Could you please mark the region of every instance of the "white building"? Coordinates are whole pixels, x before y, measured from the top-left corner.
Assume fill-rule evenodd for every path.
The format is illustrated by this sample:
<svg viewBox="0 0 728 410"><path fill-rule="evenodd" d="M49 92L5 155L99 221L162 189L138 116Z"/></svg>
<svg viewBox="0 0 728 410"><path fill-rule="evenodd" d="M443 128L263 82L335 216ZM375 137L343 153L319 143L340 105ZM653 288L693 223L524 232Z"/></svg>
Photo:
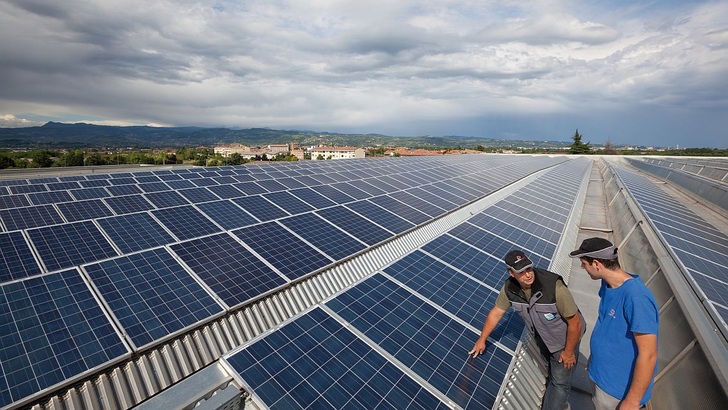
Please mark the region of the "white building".
<svg viewBox="0 0 728 410"><path fill-rule="evenodd" d="M320 156L324 159L342 159L365 158L366 151L362 148L350 147L315 147L310 150L312 160L316 160Z"/></svg>

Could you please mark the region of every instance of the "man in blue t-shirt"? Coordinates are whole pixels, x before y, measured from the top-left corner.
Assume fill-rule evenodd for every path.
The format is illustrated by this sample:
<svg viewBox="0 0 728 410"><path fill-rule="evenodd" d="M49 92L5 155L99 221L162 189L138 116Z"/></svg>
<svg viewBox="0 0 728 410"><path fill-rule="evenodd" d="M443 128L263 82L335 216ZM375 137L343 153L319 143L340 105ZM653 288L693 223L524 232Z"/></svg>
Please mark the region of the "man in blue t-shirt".
<svg viewBox="0 0 728 410"><path fill-rule="evenodd" d="M579 258L582 266L593 280L601 279L599 313L591 338L591 355L588 365L589 376L596 386L593 401L597 410L630 409L638 409L649 400L657 368L657 350L658 312L655 300L651 292L642 282L639 276L627 273L620 267L616 248L609 240L594 237L584 240L579 249L570 253L570 257Z"/></svg>

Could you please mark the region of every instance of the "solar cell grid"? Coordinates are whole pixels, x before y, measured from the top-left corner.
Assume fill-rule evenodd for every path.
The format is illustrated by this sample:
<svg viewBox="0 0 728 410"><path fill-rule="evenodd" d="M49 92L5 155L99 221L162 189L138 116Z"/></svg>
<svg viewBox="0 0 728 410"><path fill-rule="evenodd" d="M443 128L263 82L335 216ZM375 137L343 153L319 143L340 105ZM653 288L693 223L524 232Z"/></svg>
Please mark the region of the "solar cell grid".
<svg viewBox="0 0 728 410"><path fill-rule="evenodd" d="M111 195L105 188L101 187L94 188L89 188L75 189L68 192L77 200L96 199L103 198L111 196Z"/></svg>
<svg viewBox="0 0 728 410"><path fill-rule="evenodd" d="M10 281L24 278L41 273L41 270L28 244L20 231L5 233L0 233L0 283L4 283Z"/></svg>
<svg viewBox="0 0 728 410"><path fill-rule="evenodd" d="M217 184L223 185L227 185L238 182L238 181L230 176L226 175L224 176L220 176L212 178Z"/></svg>
<svg viewBox="0 0 728 410"><path fill-rule="evenodd" d="M47 187L50 191L63 191L67 190L80 188L81 186L79 183L75 182L59 182L57 183L50 183L46 185Z"/></svg>
<svg viewBox="0 0 728 410"><path fill-rule="evenodd" d="M441 188L433 184L422 187L423 189L458 206L464 205L473 199L471 195L464 192L456 188L451 186L446 189Z"/></svg>
<svg viewBox="0 0 728 410"><path fill-rule="evenodd" d="M91 175L86 175L87 180L104 180L107 184L111 183L107 181L111 178L111 174L89 174Z"/></svg>
<svg viewBox="0 0 728 410"><path fill-rule="evenodd" d="M0 407L8 406L31 395L38 393L58 383L128 354L128 350L76 269L24 280L0 286L0 359L0 381Z"/></svg>
<svg viewBox="0 0 728 410"><path fill-rule="evenodd" d="M268 179L264 179L266 180L258 180L256 183L266 189L267 191L272 192L283 191L288 190L286 186L274 180Z"/></svg>
<svg viewBox="0 0 728 410"><path fill-rule="evenodd" d="M223 309L185 269L163 247L87 265L84 268L124 330L138 349L221 313Z"/></svg>
<svg viewBox="0 0 728 410"><path fill-rule="evenodd" d="M5 209L22 207L29 206L30 202L25 195L5 195L0 197L0 209Z"/></svg>
<svg viewBox="0 0 728 410"><path fill-rule="evenodd" d="M284 326L280 330L226 357L226 360L264 404L270 408L350 409L428 409L443 410L447 408L442 402L318 307ZM310 335L318 335L315 339Z"/></svg>
<svg viewBox="0 0 728 410"><path fill-rule="evenodd" d="M238 174L232 177L239 182L252 182L256 180L254 177L248 174Z"/></svg>
<svg viewBox="0 0 728 410"><path fill-rule="evenodd" d="M138 182L135 179L130 176L131 177L113 177L109 180L110 184L114 186L125 185L134 185Z"/></svg>
<svg viewBox="0 0 728 410"><path fill-rule="evenodd" d="M169 173L161 174L163 173L159 173L157 174L160 180L165 181L178 181L183 179L179 176L180 175Z"/></svg>
<svg viewBox="0 0 728 410"><path fill-rule="evenodd" d="M188 179L188 181L198 187L208 187L217 186L218 184L213 179L209 178L195 178L193 179Z"/></svg>
<svg viewBox="0 0 728 410"><path fill-rule="evenodd" d="M70 194L66 191L53 191L49 192L29 193L27 195L33 205L38 205L49 204L72 201L73 199Z"/></svg>
<svg viewBox="0 0 728 410"><path fill-rule="evenodd" d="M166 231L147 213L136 213L131 214L102 219L98 219L97 222L110 238L115 245L124 253L129 253L141 250L148 249L170 243L176 240Z"/></svg>
<svg viewBox="0 0 728 410"><path fill-rule="evenodd" d="M227 200L216 201L199 204L197 206L201 211L213 220L224 229L228 230L242 227L252 225L259 221L237 205Z"/></svg>
<svg viewBox="0 0 728 410"><path fill-rule="evenodd" d="M160 222L180 240L189 239L214 233L220 232L222 230L209 219L191 205L177 207L160 209L151 212Z"/></svg>
<svg viewBox="0 0 728 410"><path fill-rule="evenodd" d="M17 195L18 194L38 192L47 192L48 190L46 186L42 184L37 184L35 185L14 185L9 187L10 192Z"/></svg>
<svg viewBox="0 0 728 410"><path fill-rule="evenodd" d="M452 236L446 234L438 237L421 247L421 249L439 259L446 262L465 273L489 286L494 290L499 290L507 276L506 267L498 257L503 255L499 255L491 256L459 240Z"/></svg>
<svg viewBox="0 0 728 410"><path fill-rule="evenodd" d="M558 241L554 242L548 242L545 238L538 236L536 232L519 228L502 222L487 215L481 213L471 218L467 221L491 233L507 240L523 248L539 254L545 256L549 257L553 255Z"/></svg>
<svg viewBox="0 0 728 410"><path fill-rule="evenodd" d="M162 181L159 177L152 174L147 174L141 173L135 175L135 179L138 184L157 183Z"/></svg>
<svg viewBox="0 0 728 410"><path fill-rule="evenodd" d="M154 209L154 206L149 201L145 199L143 195L128 195L130 196L102 198L113 210L117 214L126 214Z"/></svg>
<svg viewBox="0 0 728 410"><path fill-rule="evenodd" d="M336 203L318 193L314 189L308 188L302 188L289 191L291 194L317 209L324 208L337 205Z"/></svg>
<svg viewBox="0 0 728 410"><path fill-rule="evenodd" d="M233 186L242 192L247 195L254 195L268 192L266 189L254 182L242 182L233 184Z"/></svg>
<svg viewBox="0 0 728 410"><path fill-rule="evenodd" d="M176 206L184 205L188 205L189 203L185 198L175 191L163 191L161 192L153 192L144 194L147 200L151 202L156 208L166 208Z"/></svg>
<svg viewBox="0 0 728 410"><path fill-rule="evenodd" d="M346 207L370 220L391 231L398 234L414 227L414 224L413 224L391 212L390 212L368 200L363 200L347 204Z"/></svg>
<svg viewBox="0 0 728 410"><path fill-rule="evenodd" d="M332 258L334 260L341 260L365 248L367 246L314 214L308 213L280 220L281 223Z"/></svg>
<svg viewBox="0 0 728 410"><path fill-rule="evenodd" d="M462 408L491 408L512 358L511 354L497 347L489 349L476 360L468 360L464 352L468 352L478 334L381 275L374 275L326 303L327 306L401 362L440 391Z"/></svg>
<svg viewBox="0 0 728 410"><path fill-rule="evenodd" d="M509 242L485 231L468 222L464 222L450 230L449 234L499 259L512 249L521 249L528 250L521 245ZM529 257L537 266L546 266L538 262L543 259L529 252Z"/></svg>
<svg viewBox="0 0 728 410"><path fill-rule="evenodd" d="M355 199L336 188L332 186L319 186L312 189L321 195L337 204L341 204L353 201Z"/></svg>
<svg viewBox="0 0 728 410"><path fill-rule="evenodd" d="M65 221L52 205L41 205L39 206L25 207L0 210L0 217L7 231L38 227L62 223Z"/></svg>
<svg viewBox="0 0 728 410"><path fill-rule="evenodd" d="M292 215L308 212L313 210L314 208L288 192L275 192L273 193L263 194L262 196L286 211Z"/></svg>
<svg viewBox="0 0 728 410"><path fill-rule="evenodd" d="M314 211L319 215L336 226L370 246L374 245L390 238L394 235L390 232L348 209L342 206L341 206Z"/></svg>
<svg viewBox="0 0 728 410"><path fill-rule="evenodd" d="M101 179L97 180L93 180L79 181L79 183L82 187L87 188L92 188L110 186L111 184L105 179Z"/></svg>
<svg viewBox="0 0 728 410"><path fill-rule="evenodd" d="M64 176L58 177L59 181L64 182L79 181L86 180L85 176L81 175L70 175L68 176Z"/></svg>
<svg viewBox="0 0 728 410"><path fill-rule="evenodd" d="M268 221L290 215L287 212L280 208L261 196L250 196L246 197L233 199L231 200L236 203L258 219L262 221Z"/></svg>
<svg viewBox="0 0 728 410"><path fill-rule="evenodd" d="M480 284L420 251L415 251L386 268L384 272L413 290L477 329L481 328L487 314L495 303L502 284L494 290ZM493 341L497 341L514 351L524 328L524 323L517 315L507 314L489 336Z"/></svg>
<svg viewBox="0 0 728 410"><path fill-rule="evenodd" d="M172 188L163 182L149 182L145 183L139 184L139 188L146 193L155 192L168 191Z"/></svg>
<svg viewBox="0 0 728 410"><path fill-rule="evenodd" d="M220 185L216 186L211 186L207 188L222 199L227 199L245 196L246 194L231 185Z"/></svg>
<svg viewBox="0 0 728 410"><path fill-rule="evenodd" d="M387 210L390 211L416 225L419 225L432 219L430 216L396 199L389 196L381 196L379 197L371 198L370 201Z"/></svg>
<svg viewBox="0 0 728 410"><path fill-rule="evenodd" d="M202 187L196 188L183 189L176 191L184 197L190 202L194 203L198 203L211 201L215 201L221 199L214 195L209 189Z"/></svg>
<svg viewBox="0 0 728 410"><path fill-rule="evenodd" d="M311 178L318 182L314 185L326 185L337 182L337 180L328 176L329 175L323 174L313 174L315 175L311 175Z"/></svg>
<svg viewBox="0 0 728 410"><path fill-rule="evenodd" d="M104 202L98 199L84 201L70 202L58 204L57 206L64 218L69 222L74 222L89 219L93 219L112 215L113 213L105 204Z"/></svg>
<svg viewBox="0 0 728 410"><path fill-rule="evenodd" d="M136 185L120 185L116 186L108 186L104 188L114 196L121 196L139 194L143 191Z"/></svg>
<svg viewBox="0 0 728 410"><path fill-rule="evenodd" d="M333 184L330 186L341 191L357 200L364 199L371 197L371 195L352 185L348 182L339 183ZM314 188L318 190L318 187Z"/></svg>
<svg viewBox="0 0 728 410"><path fill-rule="evenodd" d="M228 234L224 233L199 239L172 245L171 249L231 308L259 296L271 290L284 285L287 281L256 257L242 245Z"/></svg>
<svg viewBox="0 0 728 410"><path fill-rule="evenodd" d="M401 191L391 194L390 196L422 212L432 217L442 216L445 212L445 209L435 205L416 196L408 192Z"/></svg>
<svg viewBox="0 0 728 410"><path fill-rule="evenodd" d="M289 189L294 189L299 188L307 186L298 180L298 179L290 177L285 177L287 178L283 178L276 180L280 183L284 185Z"/></svg>
<svg viewBox="0 0 728 410"><path fill-rule="evenodd" d="M231 231L257 253L291 280L297 279L330 264L331 260L275 222L271 222L263 224Z"/></svg>
<svg viewBox="0 0 728 410"><path fill-rule="evenodd" d="M86 221L27 230L28 237L36 250L41 261L48 271L53 271L107 258L118 255L115 250L91 221Z"/></svg>
<svg viewBox="0 0 728 410"><path fill-rule="evenodd" d="M382 195L387 192L363 180L352 180L347 183L358 189L367 193L369 197Z"/></svg>
<svg viewBox="0 0 728 410"><path fill-rule="evenodd" d="M196 188L196 186L189 181L180 179L181 180L173 180L165 181L166 184L171 188L175 190L183 190L187 189L194 190L202 190L205 188Z"/></svg>
<svg viewBox="0 0 728 410"><path fill-rule="evenodd" d="M455 209L458 205L457 203L463 201L449 200L454 196L451 194L447 194L448 198L445 198L434 194L423 187L417 187L402 191L420 199L426 201L435 206L444 210L451 210Z"/></svg>
<svg viewBox="0 0 728 410"><path fill-rule="evenodd" d="M55 183L59 182L58 178L54 177L45 177L43 178L33 178L29 180L29 184L40 184Z"/></svg>

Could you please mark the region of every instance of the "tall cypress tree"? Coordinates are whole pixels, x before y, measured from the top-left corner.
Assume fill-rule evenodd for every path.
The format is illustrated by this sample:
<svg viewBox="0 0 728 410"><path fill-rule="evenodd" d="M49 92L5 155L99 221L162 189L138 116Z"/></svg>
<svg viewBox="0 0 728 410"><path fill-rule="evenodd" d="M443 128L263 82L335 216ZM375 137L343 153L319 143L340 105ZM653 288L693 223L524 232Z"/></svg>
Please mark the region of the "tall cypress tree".
<svg viewBox="0 0 728 410"><path fill-rule="evenodd" d="M578 155L581 154L589 154L593 152L590 146L590 142L584 143L582 141L582 136L579 132L577 128L575 133L572 137L573 142L570 147L570 153Z"/></svg>

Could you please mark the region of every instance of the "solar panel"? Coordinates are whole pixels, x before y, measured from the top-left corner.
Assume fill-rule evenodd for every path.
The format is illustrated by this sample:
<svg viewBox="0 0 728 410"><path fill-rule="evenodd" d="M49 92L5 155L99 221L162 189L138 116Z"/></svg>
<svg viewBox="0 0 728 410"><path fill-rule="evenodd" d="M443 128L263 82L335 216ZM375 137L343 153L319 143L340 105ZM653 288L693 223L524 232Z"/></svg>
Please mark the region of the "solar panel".
<svg viewBox="0 0 728 410"><path fill-rule="evenodd" d="M143 195L128 195L130 196L118 197L111 197L103 199L113 210L116 214L126 214L154 209L154 206L148 201L147 201Z"/></svg>
<svg viewBox="0 0 728 410"><path fill-rule="evenodd" d="M218 184L213 180L209 178L192 178L194 179L189 179L189 181L198 187L206 187L217 186Z"/></svg>
<svg viewBox="0 0 728 410"><path fill-rule="evenodd" d="M267 199L292 215L308 212L314 209L312 206L298 198L298 197L287 191L283 192L276 192L262 195Z"/></svg>
<svg viewBox="0 0 728 410"><path fill-rule="evenodd" d="M74 222L89 219L93 219L112 215L113 213L106 205L104 202L98 199L90 200L73 202L69 202L57 204L57 206L64 218L69 222Z"/></svg>
<svg viewBox="0 0 728 410"><path fill-rule="evenodd" d="M264 224L239 229L232 232L257 253L292 281L330 264L333 261L275 222L269 222Z"/></svg>
<svg viewBox="0 0 728 410"><path fill-rule="evenodd" d="M143 196L149 201L157 208L165 208L183 205L187 205L190 203L178 193L174 191L165 191L161 192L157 192L147 193Z"/></svg>
<svg viewBox="0 0 728 410"><path fill-rule="evenodd" d="M366 245L340 230L314 214L310 213L282 219L279 221L291 230L328 255L334 260L340 260L366 248Z"/></svg>
<svg viewBox="0 0 728 410"><path fill-rule="evenodd" d="M242 192L247 195L252 195L264 193L268 192L266 189L254 182L241 182L232 185Z"/></svg>
<svg viewBox="0 0 728 410"><path fill-rule="evenodd" d="M466 327L430 304L380 275L374 275L327 302L326 305L350 324L462 408L473 408L484 409L492 407L512 358L512 353L505 351L496 345L486 351L484 355L472 360L467 354L478 334L474 329Z"/></svg>
<svg viewBox="0 0 728 410"><path fill-rule="evenodd" d="M302 188L289 191L293 195L301 199L310 205L317 209L319 209L336 205L336 203L317 192L311 188Z"/></svg>
<svg viewBox="0 0 728 410"><path fill-rule="evenodd" d="M70 267L84 263L99 260L117 255L116 251L91 221L86 221L32 229L27 230L28 237L36 250L41 261L48 271L52 271Z"/></svg>
<svg viewBox="0 0 728 410"><path fill-rule="evenodd" d="M0 210L0 218L8 231L58 224L64 222L61 216L52 205L41 205L30 207L16 208Z"/></svg>
<svg viewBox="0 0 728 410"><path fill-rule="evenodd" d="M380 188L375 186L368 182L363 180L352 180L348 182L348 184L357 188L362 191L366 192L369 197L374 196L382 195L388 192Z"/></svg>
<svg viewBox="0 0 728 410"><path fill-rule="evenodd" d="M20 279L41 273L41 270L28 244L20 231L5 233L0 233L0 283Z"/></svg>
<svg viewBox="0 0 728 410"><path fill-rule="evenodd" d="M424 200L408 192L401 191L391 194L391 198L392 197L432 217L437 217L443 215L445 212L445 208L442 208Z"/></svg>
<svg viewBox="0 0 728 410"><path fill-rule="evenodd" d="M415 196L416 197L428 202L433 205L444 210L452 210L458 207L457 203L436 195L423 188L418 187L416 188L412 188L404 192ZM451 194L446 194L450 199L454 196ZM461 200L456 202L461 202Z"/></svg>
<svg viewBox="0 0 728 410"><path fill-rule="evenodd" d="M208 202L196 205L200 210L224 229L228 230L242 227L254 224L258 222L258 220L238 206L227 200L219 200L221 201Z"/></svg>
<svg viewBox="0 0 728 410"><path fill-rule="evenodd" d="M179 263L172 255L163 248L157 248L88 265L83 267L116 318L137 349L165 338L224 312L224 310L216 301Z"/></svg>
<svg viewBox="0 0 728 410"><path fill-rule="evenodd" d="M50 183L46 184L46 187L51 191L66 191L68 190L81 188L81 186L76 182L59 182L55 183Z"/></svg>
<svg viewBox="0 0 728 410"><path fill-rule="evenodd" d="M354 211L372 221L376 221L380 226L384 227L388 230L398 234L414 227L413 224L402 218L367 200L354 202L346 205L346 207Z"/></svg>
<svg viewBox="0 0 728 410"><path fill-rule="evenodd" d="M87 188L106 187L112 185L105 179L98 179L100 180L95 180L79 181L79 183L82 187Z"/></svg>
<svg viewBox="0 0 728 410"><path fill-rule="evenodd" d="M97 222L110 238L115 245L124 253L129 253L141 250L153 248L162 245L174 242L175 238L165 230L147 213L137 213L101 219L98 219Z"/></svg>
<svg viewBox="0 0 728 410"><path fill-rule="evenodd" d="M269 267L227 233L223 233L207 237L176 244L169 247L226 303L229 307L234 307L266 293L287 283L286 279Z"/></svg>
<svg viewBox="0 0 728 410"><path fill-rule="evenodd" d="M48 190L45 185L39 184L33 185L15 185L9 187L11 193L14 194L32 193L37 192L47 192Z"/></svg>
<svg viewBox="0 0 728 410"><path fill-rule="evenodd" d="M247 197L232 199L232 201L236 203L258 219L262 221L267 221L284 217L289 215L286 211L275 205L261 196L251 196Z"/></svg>
<svg viewBox="0 0 728 410"><path fill-rule="evenodd" d="M319 215L341 229L347 232L370 246L377 244L392 237L392 233L348 209L340 205L339 206L315 211Z"/></svg>
<svg viewBox="0 0 728 410"><path fill-rule="evenodd" d="M226 361L262 403L273 409L303 408L322 409L430 409L443 410L449 408L439 399L386 359L347 329L320 309L316 308L282 327L278 332L225 356Z"/></svg>
<svg viewBox="0 0 728 410"><path fill-rule="evenodd" d="M77 200L96 199L110 197L111 195L106 189L101 187L95 188L85 188L72 190L68 192Z"/></svg>
<svg viewBox="0 0 728 410"><path fill-rule="evenodd" d="M468 222L481 228L494 235L507 240L519 247L549 258L554 254L556 247L556 243L549 242L537 236L537 233L517 228L486 215L478 214L468 220Z"/></svg>
<svg viewBox="0 0 728 410"><path fill-rule="evenodd" d="M364 191L354 186L347 182L340 183L333 184L330 186L352 197L357 200L369 198L372 196ZM315 189L319 189L317 186Z"/></svg>
<svg viewBox="0 0 728 410"><path fill-rule="evenodd" d="M268 192L284 191L287 189L286 186L274 180L270 179L266 179L264 180L258 180L257 183L259 185L266 189Z"/></svg>
<svg viewBox="0 0 728 410"><path fill-rule="evenodd" d="M219 185L217 186L212 186L208 188L211 191L216 195L222 199L227 199L239 197L246 195L246 194L231 185Z"/></svg>
<svg viewBox="0 0 728 410"><path fill-rule="evenodd" d="M190 182L186 180L181 179L182 178L174 174L174 177L179 178L181 178L178 180L166 180L165 183L171 188L177 190L179 190L191 188L195 188L196 186Z"/></svg>
<svg viewBox="0 0 728 410"><path fill-rule="evenodd" d="M423 245L421 249L441 260L444 261L474 278L484 283L495 290L499 290L503 283L508 277L505 267L500 259L496 259L499 255L489 255L449 235L442 235Z"/></svg>
<svg viewBox="0 0 728 410"><path fill-rule="evenodd" d="M119 185L117 186L108 186L104 188L114 196L119 196L139 194L143 191L136 185Z"/></svg>
<svg viewBox="0 0 728 410"><path fill-rule="evenodd" d="M165 227L173 233L178 239L183 240L219 232L222 230L191 205L178 207L159 209L151 212L162 224Z"/></svg>
<svg viewBox="0 0 728 410"><path fill-rule="evenodd" d="M22 195L11 195L9 196L0 196L0 209L5 209L21 207L29 206L30 204L26 196Z"/></svg>
<svg viewBox="0 0 728 410"><path fill-rule="evenodd" d="M322 186L324 185L313 188L314 192L316 192L323 196L329 200L337 204L342 204L354 201L354 198L348 195L336 188L332 186Z"/></svg>
<svg viewBox="0 0 728 410"><path fill-rule="evenodd" d="M145 183L139 184L139 187L142 191L147 193L154 192L168 191L172 188L163 182L149 182Z"/></svg>
<svg viewBox="0 0 728 410"><path fill-rule="evenodd" d="M422 224L431 220L432 218L428 215L394 198L387 196L381 196L370 199L370 201L387 210L399 216L416 225Z"/></svg>
<svg viewBox="0 0 728 410"><path fill-rule="evenodd" d="M484 286L420 251L414 251L383 270L386 273L421 295L477 329L481 328L490 309L494 306L499 292L508 275L501 275L501 280L494 289ZM524 323L516 313L512 311L505 315L490 335L490 339L501 343L512 350L516 348L524 328ZM479 272L468 272L475 278ZM501 272L505 271L501 266Z"/></svg>
<svg viewBox="0 0 728 410"><path fill-rule="evenodd" d="M207 188L202 187L200 188L181 189L177 191L177 192L187 199L189 202L196 203L206 202L219 200L220 198L215 195Z"/></svg>
<svg viewBox="0 0 728 410"><path fill-rule="evenodd" d="M277 180L280 183L284 185L289 189L293 189L305 187L306 185L298 180L298 179L290 177L284 177L286 178L281 178Z"/></svg>
<svg viewBox="0 0 728 410"><path fill-rule="evenodd" d="M79 376L84 372L126 356L130 352L77 270L73 269L0 285L0 382L0 407L9 406L66 380Z"/></svg>

